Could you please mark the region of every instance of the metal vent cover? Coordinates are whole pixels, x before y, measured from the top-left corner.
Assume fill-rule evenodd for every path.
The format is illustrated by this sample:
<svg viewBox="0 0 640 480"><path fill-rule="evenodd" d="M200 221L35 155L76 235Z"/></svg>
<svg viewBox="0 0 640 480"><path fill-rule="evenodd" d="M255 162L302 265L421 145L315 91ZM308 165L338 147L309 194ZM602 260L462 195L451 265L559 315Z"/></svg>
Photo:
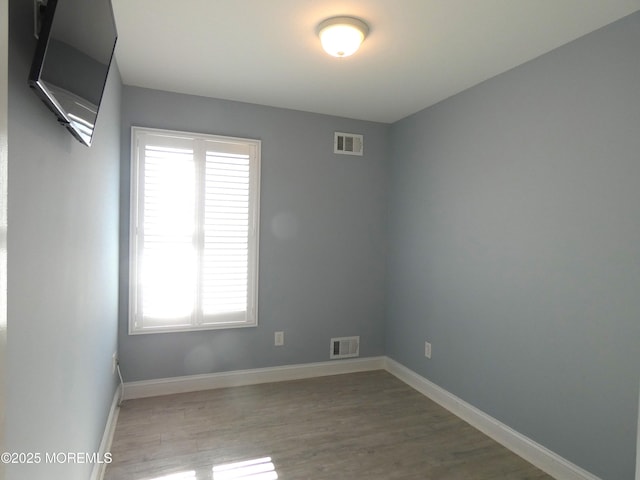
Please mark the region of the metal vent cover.
<svg viewBox="0 0 640 480"><path fill-rule="evenodd" d="M335 359L357 357L359 356L359 342L360 344L359 336L353 336L351 337L344 337L332 338L330 342L330 359Z"/></svg>
<svg viewBox="0 0 640 480"><path fill-rule="evenodd" d="M363 156L363 135L350 133L338 132L334 132L334 153L338 154Z"/></svg>

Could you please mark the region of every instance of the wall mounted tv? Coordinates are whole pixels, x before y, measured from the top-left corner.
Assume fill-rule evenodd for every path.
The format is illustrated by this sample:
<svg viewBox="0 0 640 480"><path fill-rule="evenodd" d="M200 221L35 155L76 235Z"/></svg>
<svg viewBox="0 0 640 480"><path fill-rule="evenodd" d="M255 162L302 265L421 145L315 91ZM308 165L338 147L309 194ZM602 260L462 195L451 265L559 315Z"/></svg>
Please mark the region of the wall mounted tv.
<svg viewBox="0 0 640 480"><path fill-rule="evenodd" d="M30 72L28 83L54 114L58 117L58 121L68 129L76 139L87 146L91 145L97 117L117 38L117 32L112 7L111 0L37 0L36 5L40 15L40 28L39 37Z"/></svg>

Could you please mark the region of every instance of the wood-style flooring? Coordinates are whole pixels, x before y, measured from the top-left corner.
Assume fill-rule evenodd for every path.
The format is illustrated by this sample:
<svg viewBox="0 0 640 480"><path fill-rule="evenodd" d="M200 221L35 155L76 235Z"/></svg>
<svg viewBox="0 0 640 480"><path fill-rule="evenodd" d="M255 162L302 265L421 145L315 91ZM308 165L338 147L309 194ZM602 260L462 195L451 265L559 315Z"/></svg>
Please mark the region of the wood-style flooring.
<svg viewBox="0 0 640 480"><path fill-rule="evenodd" d="M336 480L341 479L386 480L394 479L457 480L516 479L540 480L552 478L545 474L386 372L375 371L277 383L229 388L125 401L121 408L111 451L114 460L107 468L104 480L169 480L215 480L224 479L267 480L277 478L283 480ZM220 465L257 460L235 468Z"/></svg>

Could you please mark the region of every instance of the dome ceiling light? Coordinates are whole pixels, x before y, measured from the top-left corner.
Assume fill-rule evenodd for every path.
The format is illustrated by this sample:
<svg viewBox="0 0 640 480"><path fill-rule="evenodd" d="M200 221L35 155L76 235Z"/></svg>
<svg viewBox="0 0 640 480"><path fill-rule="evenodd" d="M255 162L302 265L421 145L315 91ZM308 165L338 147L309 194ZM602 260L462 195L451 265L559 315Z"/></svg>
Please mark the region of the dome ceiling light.
<svg viewBox="0 0 640 480"><path fill-rule="evenodd" d="M346 57L351 55L356 52L368 34L369 29L366 23L356 18L342 16L328 18L319 24L317 30L322 46L327 53L335 57Z"/></svg>

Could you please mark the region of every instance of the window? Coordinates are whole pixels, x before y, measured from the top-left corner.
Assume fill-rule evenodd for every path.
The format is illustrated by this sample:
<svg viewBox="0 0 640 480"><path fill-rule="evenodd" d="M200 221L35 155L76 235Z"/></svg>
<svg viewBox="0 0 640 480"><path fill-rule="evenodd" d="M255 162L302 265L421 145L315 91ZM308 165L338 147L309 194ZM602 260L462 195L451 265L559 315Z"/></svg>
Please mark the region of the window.
<svg viewBox="0 0 640 480"><path fill-rule="evenodd" d="M131 334L255 326L257 321L258 241L259 207L260 141L133 127L132 132L131 229L130 248L130 309L129 330Z"/></svg>

